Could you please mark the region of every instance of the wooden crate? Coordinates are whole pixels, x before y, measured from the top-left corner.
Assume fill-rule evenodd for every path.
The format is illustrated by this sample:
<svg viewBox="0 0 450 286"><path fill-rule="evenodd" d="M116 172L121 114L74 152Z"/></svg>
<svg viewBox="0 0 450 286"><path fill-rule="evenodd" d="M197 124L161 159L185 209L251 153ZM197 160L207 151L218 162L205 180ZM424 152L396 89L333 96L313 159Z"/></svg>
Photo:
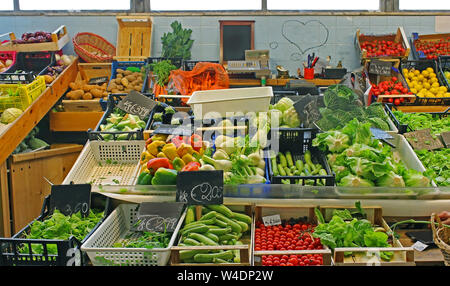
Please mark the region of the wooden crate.
<svg viewBox="0 0 450 286"><path fill-rule="evenodd" d="M314 206L302 206L302 207L291 205L277 205L270 204L266 205L256 205L252 229L252 237L255 237L256 222L261 221L263 216L279 214L282 220L284 219L304 217L306 218L306 222L317 224L317 222L314 213ZM261 256L265 255L298 255L317 254L321 254L323 259L323 265L332 265L331 254L331 250L325 245L324 249L314 250L289 250L283 251L279 250L267 251L268 250L258 251L253 250L253 254L252 265L257 266L262 266Z"/></svg>
<svg viewBox="0 0 450 286"><path fill-rule="evenodd" d="M355 40L355 44L360 53L361 61L364 62L370 59L376 59L377 57L367 57L367 50L362 50L361 45L362 41L368 41L381 40L392 41L396 43L401 43L405 49L405 54L399 57L389 56L378 57L380 58L388 59L397 58L407 60L409 56L411 49L405 33L403 27L398 27L396 34L374 35L361 35L360 29L357 29L356 34Z"/></svg>
<svg viewBox="0 0 450 286"><path fill-rule="evenodd" d="M50 112L50 130L54 132L85 132L90 128L94 130L98 123L101 119L104 113L102 112Z"/></svg>
<svg viewBox="0 0 450 286"><path fill-rule="evenodd" d="M151 46L152 24L151 17L147 16L118 16L116 17L118 24L118 31L116 53L115 59L121 61L141 61L151 56Z"/></svg>
<svg viewBox="0 0 450 286"><path fill-rule="evenodd" d="M13 44L12 41L16 39L16 35L12 32L1 35L0 36L1 39L3 36L9 35L10 41L0 45L0 51L9 51L26 52L49 51L58 51L62 49L70 40L67 30L66 26L62 25L51 34L52 38L51 42L38 43L22 44ZM58 35L60 36L58 40Z"/></svg>
<svg viewBox="0 0 450 286"><path fill-rule="evenodd" d="M245 244L241 245L230 245L208 246L173 246L171 249L171 256L170 261L173 266L251 266L251 254L253 247L253 231L251 228L250 233L242 236L241 241ZM179 255L179 251L184 250L194 250L238 250L239 248L240 253L241 263L216 264L210 263L184 263L180 261ZM249 204L225 204L233 211L244 212L248 215L253 218L253 205ZM196 206L196 220L200 219L202 207L200 206ZM180 235L177 245L181 242L182 237Z"/></svg>
<svg viewBox="0 0 450 286"><path fill-rule="evenodd" d="M46 178L54 184L61 184L64 179L69 172L79 155L83 147L82 145L72 144L67 145L52 145L50 150L46 150L12 155L9 160L10 168L10 194L11 210L14 229L11 231L14 233L21 229L40 214L42 203L45 197L50 194L51 186L44 178Z"/></svg>
<svg viewBox="0 0 450 286"><path fill-rule="evenodd" d="M415 59L418 60L423 60L427 59L425 55L422 51L418 51L416 48L416 41L429 42L433 42L438 41L442 39L450 39L450 33L431 34L421 35L417 34L419 33L412 33L410 40L411 44L412 53Z"/></svg>
<svg viewBox="0 0 450 286"><path fill-rule="evenodd" d="M79 63L78 66L78 70L80 74L82 80L90 81L89 80L89 79L99 77L104 77L104 76L108 77L108 80L111 76L111 63Z"/></svg>
<svg viewBox="0 0 450 286"><path fill-rule="evenodd" d="M414 257L414 250L410 247L403 247L399 240L394 237L392 244L392 247L383 248L379 247L357 247L335 248L333 251L333 257L334 265L339 266L370 266L374 265L391 266L415 266ZM387 231L392 231L382 216L382 208L377 206L372 207L362 207L367 214L367 220L374 224L383 228ZM326 222L331 219L333 210L338 209L343 209L356 210L353 206L349 207L335 206L322 206L320 209ZM394 252L394 256L390 262L379 259L379 252L386 251ZM351 256L345 256L344 252L353 252Z"/></svg>

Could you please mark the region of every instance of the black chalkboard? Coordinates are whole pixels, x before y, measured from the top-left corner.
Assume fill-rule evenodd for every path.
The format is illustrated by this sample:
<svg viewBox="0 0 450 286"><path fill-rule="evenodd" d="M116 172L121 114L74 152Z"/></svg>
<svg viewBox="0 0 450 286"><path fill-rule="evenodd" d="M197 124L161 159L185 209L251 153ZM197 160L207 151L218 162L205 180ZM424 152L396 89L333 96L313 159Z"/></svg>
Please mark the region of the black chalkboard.
<svg viewBox="0 0 450 286"><path fill-rule="evenodd" d="M148 117L151 111L157 104L157 102L147 97L136 91L132 91L118 103L117 107L130 114L136 115L143 120Z"/></svg>
<svg viewBox="0 0 450 286"><path fill-rule="evenodd" d="M214 171L202 171L182 172L178 173L177 180L177 186L176 201L188 204L189 205L200 205L223 204L223 170L216 170Z"/></svg>
<svg viewBox="0 0 450 286"><path fill-rule="evenodd" d="M153 133L156 134L176 135L188 136L192 135L192 129L191 125L176 125L164 124L160 124L157 128Z"/></svg>
<svg viewBox="0 0 450 286"><path fill-rule="evenodd" d="M251 25L223 25L223 61L238 60L245 60L245 50L252 50L251 40L252 36Z"/></svg>
<svg viewBox="0 0 450 286"><path fill-rule="evenodd" d="M138 231L163 232L173 232L177 225L184 206L183 203L174 202L169 203L151 202L145 202L140 204L137 217L137 221L133 228Z"/></svg>
<svg viewBox="0 0 450 286"><path fill-rule="evenodd" d="M319 96L314 96L307 94L309 95L302 96L302 98L294 103L294 108L296 111L300 121L303 123L304 127L310 128L314 128L314 122L318 121L321 117L319 110L320 107L322 107L323 103L319 101Z"/></svg>
<svg viewBox="0 0 450 286"><path fill-rule="evenodd" d="M81 216L86 217L89 213L90 209L91 191L91 184L71 184L69 185L52 185L51 189L50 204L50 211L52 212L57 209L65 215L70 215L81 211Z"/></svg>
<svg viewBox="0 0 450 286"><path fill-rule="evenodd" d="M105 76L104 77L100 77L92 78L89 80L88 84L101 84L105 83L109 81L109 78Z"/></svg>
<svg viewBox="0 0 450 286"><path fill-rule="evenodd" d="M369 73L386 76L391 76L392 62L383 61L377 60L373 60L370 64L369 69Z"/></svg>

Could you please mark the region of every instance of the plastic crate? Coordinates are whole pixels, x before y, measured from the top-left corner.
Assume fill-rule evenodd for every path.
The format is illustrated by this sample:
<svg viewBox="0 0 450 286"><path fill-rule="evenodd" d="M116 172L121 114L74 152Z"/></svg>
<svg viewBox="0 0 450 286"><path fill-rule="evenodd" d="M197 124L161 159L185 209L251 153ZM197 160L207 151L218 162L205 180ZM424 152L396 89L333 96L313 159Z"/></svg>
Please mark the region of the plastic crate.
<svg viewBox="0 0 450 286"><path fill-rule="evenodd" d="M445 76L445 72L447 71L450 72L450 56L440 56L438 59L438 67L439 71L438 76L441 78L442 84L443 82L448 89L447 93L448 92L450 92L450 80Z"/></svg>
<svg viewBox="0 0 450 286"><path fill-rule="evenodd" d="M413 32L410 38L410 40L411 48L414 59L419 60L426 60L427 58L423 51L417 50L416 47L416 41L418 40L426 42L432 41L433 42L438 41L441 39L446 39L444 38L450 39L450 33L444 34L436 34L420 35L416 32Z"/></svg>
<svg viewBox="0 0 450 286"><path fill-rule="evenodd" d="M306 180L313 180L315 185L317 185L318 180L325 179L325 186L335 186L335 175L331 170L324 154L317 149L312 147L312 141L315 137L318 131L317 129L309 128L280 128L278 129L274 129L276 140L278 139L279 145L278 151L284 153L287 151L291 152L294 163L298 160L304 161L304 153L309 149L311 153L311 159L314 164L320 163L326 171L328 175L298 176L274 176L273 172L272 161L269 157L268 161L270 180L272 184L281 184L282 179L289 179L291 184L295 184L295 180L300 179L303 186Z"/></svg>
<svg viewBox="0 0 450 286"><path fill-rule="evenodd" d="M157 127L153 125L156 123L154 119L155 112L156 113L161 113L163 114L161 124L171 124L171 121L173 117L173 115L166 115L165 112L165 108L171 106L165 103L159 102L157 106L153 109L150 115L150 117L146 130L153 130L157 129ZM191 123L192 128L194 128L194 117L192 116L188 116L190 117L186 120L190 120L190 125ZM180 124L184 124L183 123L185 119L181 119L180 117ZM192 112L188 112L189 115Z"/></svg>
<svg viewBox="0 0 450 286"><path fill-rule="evenodd" d="M115 265L144 266L165 266L169 261L171 250L187 211L183 212L166 248L155 248L151 249L141 248L114 248L113 244L126 236L130 231L132 225L136 222L138 211L138 204L120 204L85 243L81 247L82 251L86 252L94 266Z"/></svg>
<svg viewBox="0 0 450 286"><path fill-rule="evenodd" d="M112 63L111 70L111 75L110 79L108 83L108 87L112 80L116 78L117 74L117 69L123 69L125 70L130 67L134 67L141 68L145 66L146 62L144 61L118 61L114 60ZM146 72L146 74L143 83L142 90L140 91L144 94L147 88L148 76Z"/></svg>
<svg viewBox="0 0 450 286"><path fill-rule="evenodd" d="M149 128L151 117L152 111L149 116L149 117L146 121L146 125L145 129L141 129L136 131L115 131L117 132L101 131L100 129L100 125L105 124L108 117L113 113L114 109L126 94L110 94L108 97L107 106L106 110L103 115L101 119L94 130L88 129L88 136L89 140L110 140L107 138L105 139L105 135L112 135L112 140L114 141L119 140L118 136L125 134L127 135L127 138L123 140L143 140L143 132Z"/></svg>
<svg viewBox="0 0 450 286"><path fill-rule="evenodd" d="M191 71L193 70L197 63L203 62L219 64L219 61L200 61L188 60L184 60L183 63L183 70L186 71Z"/></svg>
<svg viewBox="0 0 450 286"><path fill-rule="evenodd" d="M38 76L32 83L26 84L0 84L0 112L12 107L21 109L23 111L36 99L45 91L46 87L45 80L43 76ZM8 93L9 91L14 93L18 91L19 92L18 96L10 95Z"/></svg>
<svg viewBox="0 0 450 286"><path fill-rule="evenodd" d="M96 141L88 141L68 174L62 184L68 184L72 183L79 184L89 183L94 186L109 185L132 185L136 178L136 174L139 168L140 157L142 151L145 147L145 141L116 141L112 142Z"/></svg>
<svg viewBox="0 0 450 286"><path fill-rule="evenodd" d="M0 52L0 59L4 61L11 59L13 63L12 63L8 69L4 71L4 73L9 71L15 64L16 62L17 52L15 51L2 51L4 52Z"/></svg>
<svg viewBox="0 0 450 286"><path fill-rule="evenodd" d="M412 61L407 61L401 62L400 69L402 76L406 78L403 73L403 69L408 69L414 68L417 70L421 71L429 67L433 68L433 69L437 76L438 80L440 86L446 86L445 82L443 82L439 72L438 66L436 61L428 60L414 60ZM450 97L432 97L428 98L416 96L415 105L450 105Z"/></svg>
<svg viewBox="0 0 450 286"><path fill-rule="evenodd" d="M18 52L15 64L6 72L0 74L0 82L5 83L30 83L34 80L36 76L43 75L49 66L53 65L56 61L54 52L28 52L24 53ZM22 73L14 73L18 71Z"/></svg>
<svg viewBox="0 0 450 286"><path fill-rule="evenodd" d="M156 63L160 62L164 60L170 60L173 65L179 69L183 67L183 62L184 62L183 58L177 58L159 57L150 57L146 59L145 63L148 64Z"/></svg>
<svg viewBox="0 0 450 286"><path fill-rule="evenodd" d="M50 195L45 198L40 216L26 226L11 238L0 238L0 266L79 266L88 264L88 257L83 253L79 254L82 243L87 240L101 224L110 212L110 199L102 195L92 193L92 198L91 207L97 208L101 207L105 212L104 218L100 220L97 224L81 242L72 235L68 240L44 239L28 239L24 238L25 234L29 233L32 224L36 221L44 221L50 214ZM18 253L25 243L31 251L31 245L41 245L44 250L44 254L28 253ZM47 250L49 245L56 245L57 249L57 254L49 254ZM102 205L104 200L104 206Z"/></svg>

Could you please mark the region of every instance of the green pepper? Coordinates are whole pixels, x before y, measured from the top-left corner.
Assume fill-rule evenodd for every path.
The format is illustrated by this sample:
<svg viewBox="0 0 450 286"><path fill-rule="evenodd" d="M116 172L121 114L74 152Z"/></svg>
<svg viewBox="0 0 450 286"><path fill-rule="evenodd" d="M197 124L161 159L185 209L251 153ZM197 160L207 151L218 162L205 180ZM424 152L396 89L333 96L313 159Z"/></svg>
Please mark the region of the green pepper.
<svg viewBox="0 0 450 286"><path fill-rule="evenodd" d="M151 181L152 185L174 185L176 184L177 172L178 171L170 169L164 168L160 168L155 172L154 176Z"/></svg>
<svg viewBox="0 0 450 286"><path fill-rule="evenodd" d="M185 163L181 158L177 157L172 161L172 164L175 170L179 171L183 170L182 169L185 165Z"/></svg>
<svg viewBox="0 0 450 286"><path fill-rule="evenodd" d="M150 185L153 177L149 172L145 171L139 175L137 182L137 185Z"/></svg>

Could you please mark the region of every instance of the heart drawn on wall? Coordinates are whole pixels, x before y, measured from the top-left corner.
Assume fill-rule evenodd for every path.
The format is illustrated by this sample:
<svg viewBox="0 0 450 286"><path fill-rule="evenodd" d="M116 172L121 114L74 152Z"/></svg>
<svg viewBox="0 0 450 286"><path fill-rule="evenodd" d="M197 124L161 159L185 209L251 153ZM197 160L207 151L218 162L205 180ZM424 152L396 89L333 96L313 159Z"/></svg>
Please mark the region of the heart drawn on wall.
<svg viewBox="0 0 450 286"><path fill-rule="evenodd" d="M291 54L291 60L296 61L302 60L302 55L306 53L307 51L324 46L327 43L329 35L329 31L327 27L323 23L318 20L311 20L304 22L297 20L288 20L283 23L282 28L282 35L288 42L296 47L298 51ZM307 26L314 23L318 24L318 26L326 32L326 36L322 39L319 39L317 45L311 46L304 49L300 46L300 44L295 42L296 39L292 39L292 35L289 35L288 30L289 25L297 31L303 31L304 34L308 33ZM313 36L318 36L324 33L318 33Z"/></svg>

